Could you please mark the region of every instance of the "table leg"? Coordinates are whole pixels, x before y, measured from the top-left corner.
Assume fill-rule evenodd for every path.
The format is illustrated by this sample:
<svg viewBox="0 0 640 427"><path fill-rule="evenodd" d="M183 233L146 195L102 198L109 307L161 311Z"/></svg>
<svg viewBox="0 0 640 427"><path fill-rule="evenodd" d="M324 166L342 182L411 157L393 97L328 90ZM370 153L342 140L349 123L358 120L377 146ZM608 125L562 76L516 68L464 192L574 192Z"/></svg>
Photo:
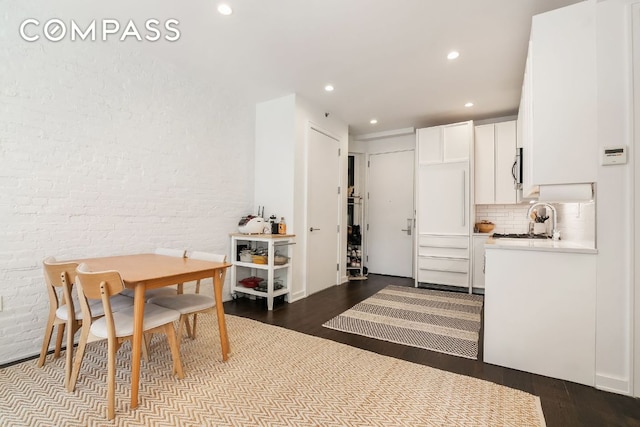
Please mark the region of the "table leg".
<svg viewBox="0 0 640 427"><path fill-rule="evenodd" d="M230 349L225 319L222 294L224 282L223 283L224 270L216 270L214 277L214 291L216 303L216 308L222 352L223 361L228 360L228 356Z"/></svg>
<svg viewBox="0 0 640 427"><path fill-rule="evenodd" d="M134 409L138 407L138 399L140 368L141 350L143 334L143 322L145 298L145 287L144 283L139 283L135 285L134 296L134 329L132 343L131 376L131 408Z"/></svg>

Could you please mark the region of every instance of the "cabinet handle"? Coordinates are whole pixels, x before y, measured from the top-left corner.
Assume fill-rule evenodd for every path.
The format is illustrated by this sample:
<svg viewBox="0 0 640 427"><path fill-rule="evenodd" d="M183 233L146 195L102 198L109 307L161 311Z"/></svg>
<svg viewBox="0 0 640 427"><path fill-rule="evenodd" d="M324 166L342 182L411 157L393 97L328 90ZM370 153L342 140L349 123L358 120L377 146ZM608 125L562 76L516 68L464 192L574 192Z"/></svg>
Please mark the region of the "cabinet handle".
<svg viewBox="0 0 640 427"><path fill-rule="evenodd" d="M310 232L316 231L320 231L320 229L318 228L311 227L310 230Z"/></svg>
<svg viewBox="0 0 640 427"><path fill-rule="evenodd" d="M466 171L463 170L462 173L462 226L466 226L466 208L465 204L466 196L465 198L466 188L466 183L465 179L466 175Z"/></svg>

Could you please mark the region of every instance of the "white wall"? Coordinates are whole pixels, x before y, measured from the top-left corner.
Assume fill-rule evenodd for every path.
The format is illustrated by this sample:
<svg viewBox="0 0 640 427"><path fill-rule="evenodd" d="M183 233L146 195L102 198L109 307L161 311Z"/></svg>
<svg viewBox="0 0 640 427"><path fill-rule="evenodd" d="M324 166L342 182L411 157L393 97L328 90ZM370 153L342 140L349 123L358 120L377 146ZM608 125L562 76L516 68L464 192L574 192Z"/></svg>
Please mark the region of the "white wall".
<svg viewBox="0 0 640 427"><path fill-rule="evenodd" d="M293 281L289 302L295 301L306 296L306 161L307 132L311 123L339 139L341 149L340 168L341 172L340 183L344 188L340 224L346 224L346 202L348 126L333 115L325 116L325 110L311 104L299 95L291 94L286 96L258 104L256 110L255 205L266 205L265 216L275 213L279 217L284 215L287 225L287 233L296 235L292 258ZM346 229L342 234L340 247L346 249ZM344 253L339 253L339 259L344 259ZM343 270L339 276L346 277Z"/></svg>
<svg viewBox="0 0 640 427"><path fill-rule="evenodd" d="M633 252L634 256L634 271L633 275L634 287L634 319L633 323L634 335L634 396L640 397L640 174L635 173L634 182L634 248ZM634 94L632 111L633 121L633 148L631 152L634 157L634 164L638 164L640 160L640 151L635 148L640 146L640 132L636 131L640 126L640 77L640 52L635 48L633 55L633 80ZM640 47L640 2L635 2L632 7L633 21L633 44Z"/></svg>
<svg viewBox="0 0 640 427"><path fill-rule="evenodd" d="M0 315L0 364L38 354L48 313L48 299L42 277L41 262L48 255L62 259L148 252L159 246L229 253L229 232L236 230L239 217L253 207L253 106L240 103L235 95L148 55L137 45L106 43L27 43L18 38L15 16L30 16L23 2L2 2L4 8L0 20L0 143L0 293L4 305Z"/></svg>
<svg viewBox="0 0 640 427"><path fill-rule="evenodd" d="M597 197L597 230L598 254L597 269L596 386L603 389L628 394L632 393L632 300L631 278L633 266L631 257L632 203L632 176L634 164L632 155L628 164L620 166L598 166ZM633 2L628 0L608 0L598 3L597 33L598 63L598 148L616 143L632 146L631 133L632 129L630 95L632 91L630 71L631 45L629 5Z"/></svg>
<svg viewBox="0 0 640 427"><path fill-rule="evenodd" d="M348 141L348 127L346 123L334 115L325 115L326 111L317 105L313 105L300 96L296 94L296 142L294 191L296 195L295 204L295 216L294 220L298 225L297 244L294 248L294 255L300 264L294 275L294 282L300 281L306 284L306 226L306 201L304 197L306 193L306 156L307 136L310 124L314 125L328 133L339 140L339 147L341 151L340 160L340 185L343 189L340 209L341 215L339 222L341 232L340 237L338 259L340 263L339 279L338 284L347 281L346 270L346 258L345 254L347 242L347 232L346 227L347 207L346 203L347 195Z"/></svg>
<svg viewBox="0 0 640 427"><path fill-rule="evenodd" d="M366 140L359 140L357 136L351 138L349 145L349 151L353 153L368 153L366 154L380 153L410 150L415 150L416 142L415 132L407 134L386 136L377 138L373 138Z"/></svg>
<svg viewBox="0 0 640 427"><path fill-rule="evenodd" d="M249 166L255 170L254 198L257 214L257 206L265 206L265 218L275 214L278 220L283 216L287 225L287 232L292 234L295 230L294 211L294 179L295 133L295 118L296 96L292 94L287 96L256 104L255 151L255 164Z"/></svg>

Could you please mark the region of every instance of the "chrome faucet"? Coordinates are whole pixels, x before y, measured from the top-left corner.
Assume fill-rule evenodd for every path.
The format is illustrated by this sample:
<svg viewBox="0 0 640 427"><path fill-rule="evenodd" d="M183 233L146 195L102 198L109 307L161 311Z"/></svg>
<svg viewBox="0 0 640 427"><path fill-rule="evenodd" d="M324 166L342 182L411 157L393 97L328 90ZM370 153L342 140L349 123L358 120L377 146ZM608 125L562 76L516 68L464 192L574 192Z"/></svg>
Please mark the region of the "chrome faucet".
<svg viewBox="0 0 640 427"><path fill-rule="evenodd" d="M560 240L560 234L558 229L557 231L557 212L554 206L544 202L538 202L531 205L528 210L527 215L528 218L531 218L531 215L534 209L539 206L543 206L550 209L552 212L552 240Z"/></svg>

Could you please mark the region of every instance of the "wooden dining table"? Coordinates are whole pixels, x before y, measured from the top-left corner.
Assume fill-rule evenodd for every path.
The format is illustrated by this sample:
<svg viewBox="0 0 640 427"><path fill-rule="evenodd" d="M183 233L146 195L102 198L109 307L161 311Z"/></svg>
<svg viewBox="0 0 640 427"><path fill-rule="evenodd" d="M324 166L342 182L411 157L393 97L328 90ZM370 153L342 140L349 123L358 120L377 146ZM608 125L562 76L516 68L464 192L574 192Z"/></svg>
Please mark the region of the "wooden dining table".
<svg viewBox="0 0 640 427"><path fill-rule="evenodd" d="M146 290L159 288L171 285L209 278L213 278L213 283L223 362L228 359L230 349L224 314L222 295L224 272L231 264L153 254L128 255L82 259L72 261L87 264L91 271L98 271L115 270L119 272L127 288L134 290L134 329L132 345L131 374L131 407L135 409L138 405L138 399L141 352L143 336L143 321Z"/></svg>

